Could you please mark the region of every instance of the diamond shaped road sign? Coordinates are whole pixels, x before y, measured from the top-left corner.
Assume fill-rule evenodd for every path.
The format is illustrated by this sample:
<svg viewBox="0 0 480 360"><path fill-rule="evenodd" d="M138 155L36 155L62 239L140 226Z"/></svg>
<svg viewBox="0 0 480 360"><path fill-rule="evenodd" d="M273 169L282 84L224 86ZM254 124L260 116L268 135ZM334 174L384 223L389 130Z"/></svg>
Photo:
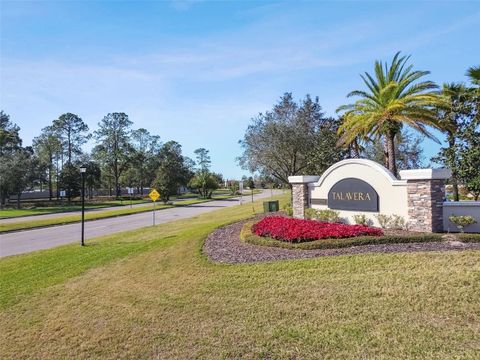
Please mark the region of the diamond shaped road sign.
<svg viewBox="0 0 480 360"><path fill-rule="evenodd" d="M156 202L157 200L160 196L160 195L156 189L154 189L149 193L149 197L150 197L152 201Z"/></svg>

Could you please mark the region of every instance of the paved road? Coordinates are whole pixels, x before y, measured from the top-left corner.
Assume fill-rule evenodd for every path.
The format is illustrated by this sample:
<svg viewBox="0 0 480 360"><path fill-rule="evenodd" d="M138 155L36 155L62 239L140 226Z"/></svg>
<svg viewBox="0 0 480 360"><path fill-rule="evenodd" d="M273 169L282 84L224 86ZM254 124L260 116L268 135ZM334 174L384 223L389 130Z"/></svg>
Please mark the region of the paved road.
<svg viewBox="0 0 480 360"><path fill-rule="evenodd" d="M0 257L2 257L55 247L61 245L70 243L80 241L80 235L81 223L71 224L5 234L0 235ZM153 214L151 212L85 222L85 238L89 239L100 236L151 226ZM222 208L238 205L239 199L230 199L228 200L218 200L184 207L159 210L155 213L156 224L165 223L170 221L192 217L215 210ZM262 193L254 195L254 200L270 197L270 191L265 191ZM244 197L245 204L248 204L249 197ZM282 193L280 191L274 191L274 195Z"/></svg>
<svg viewBox="0 0 480 360"><path fill-rule="evenodd" d="M67 212L62 212L39 215L26 216L11 218L1 219L0 223L6 224L7 223L13 223L29 221L55 218L67 216L80 216L82 211L69 211ZM121 205L117 206L106 207L86 209L85 212L98 212L114 210L119 210L123 209L130 208L130 205L126 205L122 206ZM145 202L143 203L133 204L132 208L151 206L151 202ZM175 200L174 203L177 204L187 200L191 200L194 198L186 198L184 199ZM127 199L124 203L128 204Z"/></svg>

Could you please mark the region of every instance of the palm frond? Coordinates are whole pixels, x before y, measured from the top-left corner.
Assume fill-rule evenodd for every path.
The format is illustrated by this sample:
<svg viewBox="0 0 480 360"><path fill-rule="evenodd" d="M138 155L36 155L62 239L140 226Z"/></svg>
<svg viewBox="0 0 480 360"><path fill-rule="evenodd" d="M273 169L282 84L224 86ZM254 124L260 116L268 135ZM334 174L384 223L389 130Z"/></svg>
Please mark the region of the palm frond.
<svg viewBox="0 0 480 360"><path fill-rule="evenodd" d="M479 66L475 66L471 67L468 69L466 74L470 79L471 82L477 85L480 85L480 64Z"/></svg>
<svg viewBox="0 0 480 360"><path fill-rule="evenodd" d="M436 117L436 110L449 103L445 96L440 94L437 84L431 81L419 81L430 72L414 70L413 65L409 64L410 56L402 56L400 52L397 52L390 63L375 60L373 76L366 71L361 77L368 90L355 90L349 93L347 97L356 97L360 98L353 104L340 106L336 112L343 112L344 117L338 130L340 138L339 143L347 145L361 138L373 137L384 138L386 133L401 131L402 124L408 125L424 135L438 141L428 128L441 128L441 124Z"/></svg>

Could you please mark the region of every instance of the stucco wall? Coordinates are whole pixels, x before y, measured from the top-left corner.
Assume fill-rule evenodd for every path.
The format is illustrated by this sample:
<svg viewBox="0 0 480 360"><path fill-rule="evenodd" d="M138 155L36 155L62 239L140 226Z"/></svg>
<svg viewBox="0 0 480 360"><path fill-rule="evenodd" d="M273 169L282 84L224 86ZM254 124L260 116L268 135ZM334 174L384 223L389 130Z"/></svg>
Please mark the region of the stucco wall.
<svg viewBox="0 0 480 360"><path fill-rule="evenodd" d="M449 221L449 216L454 215L458 216L465 215L469 215L473 216L476 220L478 224L471 225L465 228L465 232L471 232L480 233L480 202L468 201L463 202L443 202L443 223L444 231L451 232L457 232L459 231L454 224Z"/></svg>
<svg viewBox="0 0 480 360"><path fill-rule="evenodd" d="M322 176L318 182L309 185L310 199L327 199L330 188L341 179L348 178L356 178L364 181L371 185L376 191L379 197L379 211L378 213L357 211L337 210L347 223L354 223L353 216L359 214L364 214L377 226L379 225L375 215L379 213L387 215L391 215L395 214L401 216L408 222L407 181L394 179L390 173L385 173L385 169L380 166L372 166L371 162L360 162L354 163L349 162L344 164L341 161L338 166ZM328 205L318 205L312 204L311 207L317 209L328 209Z"/></svg>

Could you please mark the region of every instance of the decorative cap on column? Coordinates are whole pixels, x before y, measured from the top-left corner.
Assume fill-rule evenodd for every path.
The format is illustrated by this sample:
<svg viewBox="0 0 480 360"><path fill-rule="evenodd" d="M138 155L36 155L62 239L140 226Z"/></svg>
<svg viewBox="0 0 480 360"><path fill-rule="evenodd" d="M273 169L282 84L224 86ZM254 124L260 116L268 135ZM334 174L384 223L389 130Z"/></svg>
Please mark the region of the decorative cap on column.
<svg viewBox="0 0 480 360"><path fill-rule="evenodd" d="M416 169L414 170L404 170L399 172L401 179L407 181L407 190L408 212L409 217L408 224L410 229L416 231L439 232L443 231L443 203L445 195L445 180L451 177L451 169Z"/></svg>
<svg viewBox="0 0 480 360"><path fill-rule="evenodd" d="M318 181L320 177L321 176L289 176L288 179L289 183L294 184L298 184L313 183Z"/></svg>
<svg viewBox="0 0 480 360"><path fill-rule="evenodd" d="M402 170L399 173L401 180L436 180L447 179L451 177L451 170L443 168L441 169L424 169Z"/></svg>
<svg viewBox="0 0 480 360"><path fill-rule="evenodd" d="M315 183L321 177L317 176L289 176L288 179L290 184L292 184L292 200L293 216L296 218L305 218L305 210L308 206L309 202L309 184Z"/></svg>

